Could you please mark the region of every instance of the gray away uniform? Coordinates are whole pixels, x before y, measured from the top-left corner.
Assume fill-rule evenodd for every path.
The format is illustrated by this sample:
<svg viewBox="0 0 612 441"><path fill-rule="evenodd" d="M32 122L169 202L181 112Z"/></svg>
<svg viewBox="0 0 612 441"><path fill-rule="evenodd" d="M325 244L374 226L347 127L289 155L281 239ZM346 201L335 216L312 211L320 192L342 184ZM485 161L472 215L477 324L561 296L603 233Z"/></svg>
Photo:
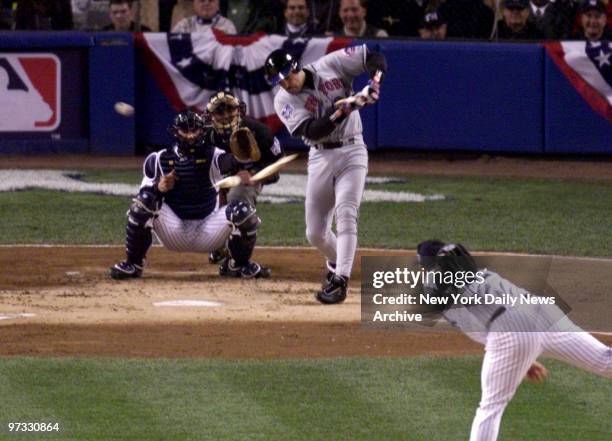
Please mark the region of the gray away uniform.
<svg viewBox="0 0 612 441"><path fill-rule="evenodd" d="M308 176L305 207L306 233L308 240L324 254L329 262L336 264L336 274L350 278L357 244L357 220L368 168L368 153L363 139L361 119L358 111L352 111L328 136L318 139L301 138L310 146L308 165ZM274 99L275 111L290 133L294 136L299 128L310 119L325 117L333 110L335 101L351 96L353 79L366 71L367 46L363 45L335 51L304 67L312 76L314 88L305 88L298 94L294 95L281 88ZM335 212L336 234L332 230L332 221Z"/></svg>

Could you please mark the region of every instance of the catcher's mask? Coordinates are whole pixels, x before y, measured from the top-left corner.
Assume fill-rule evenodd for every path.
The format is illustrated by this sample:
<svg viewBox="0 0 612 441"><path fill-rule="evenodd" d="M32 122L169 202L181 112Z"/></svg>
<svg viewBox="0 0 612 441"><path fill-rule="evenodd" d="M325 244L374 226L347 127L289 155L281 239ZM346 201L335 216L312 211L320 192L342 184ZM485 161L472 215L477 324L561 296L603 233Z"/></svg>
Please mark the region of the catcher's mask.
<svg viewBox="0 0 612 441"><path fill-rule="evenodd" d="M240 126L241 120L246 111L246 105L232 94L224 91L219 91L211 96L208 102L206 109L215 131L227 138Z"/></svg>
<svg viewBox="0 0 612 441"><path fill-rule="evenodd" d="M291 73L300 71L301 67L299 61L287 51L283 49L278 49L269 54L264 64L266 79L270 85L275 86L282 80L286 78Z"/></svg>
<svg viewBox="0 0 612 441"><path fill-rule="evenodd" d="M188 110L179 113L175 118L172 125L169 128L169 133L173 136L180 151L185 154L192 153L198 144L203 140L205 124L202 118L199 114Z"/></svg>

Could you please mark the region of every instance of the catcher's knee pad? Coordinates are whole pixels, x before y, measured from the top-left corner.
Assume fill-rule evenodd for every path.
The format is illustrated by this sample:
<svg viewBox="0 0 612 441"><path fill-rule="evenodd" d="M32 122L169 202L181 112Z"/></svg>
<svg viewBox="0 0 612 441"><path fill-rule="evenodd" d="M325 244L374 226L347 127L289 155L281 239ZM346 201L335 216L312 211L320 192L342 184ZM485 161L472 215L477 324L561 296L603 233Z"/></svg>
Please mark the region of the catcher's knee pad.
<svg viewBox="0 0 612 441"><path fill-rule="evenodd" d="M128 223L142 228L151 227L151 221L155 218L161 207L161 201L157 193L151 188L145 187L140 189L139 193L133 200L128 212Z"/></svg>
<svg viewBox="0 0 612 441"><path fill-rule="evenodd" d="M336 208L335 217L336 215L336 225L338 234L357 234L358 205L354 203L350 202L344 202L339 204Z"/></svg>
<svg viewBox="0 0 612 441"><path fill-rule="evenodd" d="M255 207L243 201L235 200L228 203L225 211L226 217L235 230L238 230L242 236L254 236L261 222L260 218L257 216Z"/></svg>
<svg viewBox="0 0 612 441"><path fill-rule="evenodd" d="M236 262L240 266L247 264L252 254L256 241L256 235L261 221L257 215L254 207L242 201L231 201L226 208L226 217L233 227L228 243L228 248L231 256Z"/></svg>

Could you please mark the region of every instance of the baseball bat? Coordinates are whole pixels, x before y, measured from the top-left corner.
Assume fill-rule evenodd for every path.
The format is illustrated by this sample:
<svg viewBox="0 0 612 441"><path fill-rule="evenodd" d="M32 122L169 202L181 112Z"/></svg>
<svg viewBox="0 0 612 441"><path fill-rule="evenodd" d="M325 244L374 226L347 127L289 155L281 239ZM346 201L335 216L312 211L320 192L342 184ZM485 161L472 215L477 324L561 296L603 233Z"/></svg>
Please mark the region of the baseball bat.
<svg viewBox="0 0 612 441"><path fill-rule="evenodd" d="M280 170L283 166L297 158L299 155L296 153L280 158L280 159L264 168L252 176L251 177L251 181L259 181L271 176Z"/></svg>
<svg viewBox="0 0 612 441"><path fill-rule="evenodd" d="M259 171L251 177L251 181L257 182L269 177L280 170L286 164L296 159L299 155L297 153L283 157ZM240 185L242 181L239 176L230 176L219 181L214 185L218 188L232 188Z"/></svg>

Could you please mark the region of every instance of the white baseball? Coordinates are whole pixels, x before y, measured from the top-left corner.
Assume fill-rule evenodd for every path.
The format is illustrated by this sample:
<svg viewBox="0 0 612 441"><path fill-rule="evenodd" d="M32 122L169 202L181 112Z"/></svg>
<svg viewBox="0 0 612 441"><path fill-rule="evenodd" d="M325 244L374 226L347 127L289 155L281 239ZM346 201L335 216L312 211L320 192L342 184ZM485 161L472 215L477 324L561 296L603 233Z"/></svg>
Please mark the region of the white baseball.
<svg viewBox="0 0 612 441"><path fill-rule="evenodd" d="M132 116L134 113L134 107L131 105L127 103L123 102L116 102L114 106L114 110L119 114L123 116Z"/></svg>

